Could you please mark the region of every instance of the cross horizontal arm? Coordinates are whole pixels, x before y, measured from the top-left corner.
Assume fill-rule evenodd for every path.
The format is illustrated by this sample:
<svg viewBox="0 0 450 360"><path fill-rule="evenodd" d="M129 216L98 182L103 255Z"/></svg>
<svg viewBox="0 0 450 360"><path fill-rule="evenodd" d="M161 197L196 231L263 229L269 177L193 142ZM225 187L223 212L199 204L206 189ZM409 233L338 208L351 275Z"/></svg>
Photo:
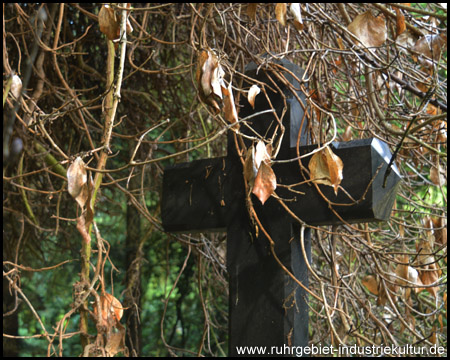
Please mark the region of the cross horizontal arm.
<svg viewBox="0 0 450 360"><path fill-rule="evenodd" d="M388 220L395 197L396 189L400 176L396 167L388 179L386 188L382 187L383 175L390 158L390 152L386 144L376 139L365 139L335 144L334 153L342 159L344 165L342 187L345 191L339 190L337 197L330 186L319 185L322 193L332 202L347 205L332 207L339 215L337 216L311 183L298 186L293 189L303 194L294 193L279 187L277 193L300 219L311 225L342 224L342 219L350 223ZM238 160L223 157L194 161L190 163L178 164L165 170L163 185L162 217L164 228L168 231L186 231L225 230L229 218L234 206L245 206L242 166ZM273 166L279 184L294 184L305 181L297 162L277 164ZM312 151L314 146L300 147L300 153L305 154ZM303 160L304 167L308 167L309 157ZM267 205L276 200L271 198Z"/></svg>

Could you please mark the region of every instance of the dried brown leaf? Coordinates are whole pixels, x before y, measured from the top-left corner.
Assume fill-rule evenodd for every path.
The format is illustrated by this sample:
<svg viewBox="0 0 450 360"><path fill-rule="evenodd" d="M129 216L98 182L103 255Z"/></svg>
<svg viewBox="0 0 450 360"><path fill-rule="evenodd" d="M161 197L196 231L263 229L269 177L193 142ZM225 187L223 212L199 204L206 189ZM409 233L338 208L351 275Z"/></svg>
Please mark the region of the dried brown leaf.
<svg viewBox="0 0 450 360"><path fill-rule="evenodd" d="M263 205L267 200L274 192L276 188L276 177L270 165L264 161L260 165L254 184L252 192L255 196L256 195Z"/></svg>
<svg viewBox="0 0 450 360"><path fill-rule="evenodd" d="M435 61L439 59L441 52L446 50L447 46L447 36L444 34L434 34L432 35L426 35L418 39L412 50L422 55ZM428 67L432 65L432 62L422 57L419 59L424 66Z"/></svg>
<svg viewBox="0 0 450 360"><path fill-rule="evenodd" d="M338 188L343 178L343 163L341 159L336 155L332 151L328 146L326 148L314 154L311 159L308 166L311 174L310 175L314 183L332 186L334 189L335 194L337 194Z"/></svg>
<svg viewBox="0 0 450 360"><path fill-rule="evenodd" d="M432 218L435 240L435 244L436 244L441 246L446 244L447 242L447 232L446 221L444 217L439 217L437 218Z"/></svg>
<svg viewBox="0 0 450 360"><path fill-rule="evenodd" d="M256 146L254 160L255 166L258 170L262 163L263 162L270 162L270 155L264 142L265 141L259 140Z"/></svg>
<svg viewBox="0 0 450 360"><path fill-rule="evenodd" d="M67 171L68 187L68 192L77 202L83 209L89 197L89 191L87 183L88 179L84 161L78 156L73 163L69 167Z"/></svg>
<svg viewBox="0 0 450 360"><path fill-rule="evenodd" d="M120 32L120 21L116 15L113 9L108 5L103 5L99 12L98 19L101 32L105 34L108 39L112 41L119 38Z"/></svg>
<svg viewBox="0 0 450 360"><path fill-rule="evenodd" d="M196 79L199 91L201 87L201 81L202 73L203 73L202 69L207 59L208 59L209 55L208 51L204 50L203 50L199 52L197 59Z"/></svg>
<svg viewBox="0 0 450 360"><path fill-rule="evenodd" d="M98 19L101 32L105 34L107 38L112 41L119 39L120 35L120 27L121 17L122 11L116 13L108 4L102 6L99 12ZM129 20L127 16L126 25L126 30L127 34L132 32L133 29ZM129 2L126 7L130 8L131 4Z"/></svg>
<svg viewBox="0 0 450 360"><path fill-rule="evenodd" d="M122 324L118 323L114 331L110 331L107 335L106 340L105 351L108 357L114 357L118 352L124 351L125 347L125 328Z"/></svg>
<svg viewBox="0 0 450 360"><path fill-rule="evenodd" d="M286 26L286 12L287 10L286 3L277 3L275 7L275 10L276 18L280 23L281 25Z"/></svg>
<svg viewBox="0 0 450 360"><path fill-rule="evenodd" d="M352 138L352 128L349 124L346 128L346 129L343 135L343 140L346 141L350 141Z"/></svg>
<svg viewBox="0 0 450 360"><path fill-rule="evenodd" d="M119 323L123 315L123 307L119 300L112 295L108 293L104 293L104 294L100 296L101 325L108 327L106 328L116 327L117 323ZM94 314L97 318L97 303L94 306Z"/></svg>
<svg viewBox="0 0 450 360"><path fill-rule="evenodd" d="M362 284L366 287L368 291L375 295L378 295L378 284L374 275L366 275L362 280Z"/></svg>
<svg viewBox="0 0 450 360"><path fill-rule="evenodd" d="M223 87L222 86L222 90L224 97L224 115L226 120L232 124L238 122L238 117L234 101L232 90L231 82L230 82L227 88Z"/></svg>
<svg viewBox="0 0 450 360"><path fill-rule="evenodd" d="M437 186L441 186L445 184L445 178L443 174L442 175L440 169L440 165L441 164L437 163L436 166L431 167L430 172L430 179L434 185L435 184Z"/></svg>
<svg viewBox="0 0 450 360"><path fill-rule="evenodd" d="M208 57L203 65L202 69L201 84L201 89L206 98L207 97L212 93L212 91L211 81L213 74L213 73L218 64L217 59L213 53L209 52L208 53Z"/></svg>
<svg viewBox="0 0 450 360"><path fill-rule="evenodd" d="M364 13L357 16L348 26L348 30L354 34L361 42L364 46L369 47L377 47L383 45L386 40L387 36L387 29L385 20L384 15L379 15L378 17L374 17L370 11Z"/></svg>
<svg viewBox="0 0 450 360"><path fill-rule="evenodd" d="M437 282L439 278L439 273L435 266L436 266L436 264L432 264L431 268L427 270L423 270L419 272L420 279L423 285L428 286L426 285L431 285ZM436 298L439 288L438 286L429 286L431 287L426 287L421 289L421 290L425 290L429 292L432 296Z"/></svg>
<svg viewBox="0 0 450 360"><path fill-rule="evenodd" d="M404 16L399 8L395 7L394 6L396 13L396 38L404 32L406 31L405 17Z"/></svg>

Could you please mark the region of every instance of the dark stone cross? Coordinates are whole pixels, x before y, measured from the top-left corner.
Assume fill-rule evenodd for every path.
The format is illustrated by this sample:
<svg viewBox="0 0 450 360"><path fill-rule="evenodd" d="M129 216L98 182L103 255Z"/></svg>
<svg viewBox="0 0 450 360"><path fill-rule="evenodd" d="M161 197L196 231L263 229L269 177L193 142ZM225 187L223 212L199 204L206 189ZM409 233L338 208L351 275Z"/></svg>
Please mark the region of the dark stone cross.
<svg viewBox="0 0 450 360"><path fill-rule="evenodd" d="M165 230L170 232L227 231L227 268L229 276L229 356L238 355L239 347L266 346L266 355L274 345L281 349L285 346L306 347L309 339L307 294L277 263L270 249L269 241L260 229L256 237L255 226L249 217L246 205L242 164L237 154L234 133L228 133L228 156L199 160L167 167L164 172L162 202L162 219ZM324 225L378 221L384 221L389 218L400 176L395 164L383 189L383 177L391 156L388 146L378 139L373 138L332 144L333 152L341 158L344 165L342 186L353 200L340 189L336 197L331 186L318 185L322 192L333 203L354 204L350 206L332 206L337 216L311 183L293 187L297 191L305 193L291 192L286 188L278 187L276 193L296 216L309 225ZM300 242L300 226L272 195L263 206L255 196L251 195L258 218L275 243L274 252L290 272L305 285L308 285L308 273ZM268 85L268 94L272 105L285 126L285 132L277 160L297 158L297 139L304 113L303 108L289 88L271 72L259 69L252 63L247 67L246 75ZM305 180L297 160L289 162L274 163L272 167L277 177L277 184L296 184ZM286 60L276 61L277 70L290 84L305 105L306 101L298 80L302 78L303 70ZM267 139L274 135L277 122L273 113L266 112L248 120L249 125L259 134ZM254 111L245 99L240 103L245 103L239 114L240 119L271 108L263 93L256 97ZM306 127L302 127L299 154L306 154L315 149L317 145L306 146L308 141ZM310 232L308 227L304 233L304 245L309 262L311 261ZM256 135L241 124L240 131L252 136ZM310 157L302 159L302 164L307 168ZM246 139L247 147L252 144Z"/></svg>

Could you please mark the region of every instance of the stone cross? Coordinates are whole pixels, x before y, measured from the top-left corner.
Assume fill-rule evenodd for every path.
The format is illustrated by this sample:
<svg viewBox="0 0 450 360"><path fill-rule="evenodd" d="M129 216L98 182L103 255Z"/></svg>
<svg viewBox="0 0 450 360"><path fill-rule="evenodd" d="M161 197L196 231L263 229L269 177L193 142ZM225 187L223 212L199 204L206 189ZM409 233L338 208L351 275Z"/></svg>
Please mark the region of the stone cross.
<svg viewBox="0 0 450 360"><path fill-rule="evenodd" d="M228 156L194 161L167 167L164 172L162 202L162 218L164 229L169 232L196 232L227 231L227 267L229 279L229 356L238 355L243 347L264 346L268 355L272 346L306 347L309 339L307 294L278 264L271 251L269 241L261 230L257 231L248 214L242 164L237 154L234 134L230 131L228 137ZM338 204L354 204L350 206L330 206L311 183L294 187L296 193L281 187L277 188L276 193L296 216L309 225L331 225L388 220L393 205L400 176L395 164L383 189L383 176L391 157L388 146L377 138L332 143L332 151L340 157L344 164L342 188L336 196L332 187L319 184L320 191L332 202ZM300 89L303 70L286 60L275 61L273 65L286 81L280 80L270 71L251 63L246 70L246 75L266 84L270 103L282 120L285 127L285 133L276 161L297 158L297 139L303 119L306 102L305 95ZM258 218L275 243L274 252L287 269L307 287L308 273L300 242L300 225L272 195L263 206L255 196L251 195ZM265 112L248 120L253 132L243 125L239 131L255 136L254 131L267 139L273 135L277 124L273 113ZM277 177L277 184L296 184L305 180L297 160L288 162L274 163L272 167ZM246 99L240 100L244 105L239 114L240 119L271 108L263 93L256 96L255 109L250 106ZM302 126L300 137L300 155L310 153L318 145L308 145L306 125ZM304 235L304 247L309 262L311 262L310 228L306 228ZM307 167L310 157L302 159L303 166ZM288 87L285 81L293 85ZM252 144L245 140L247 146Z"/></svg>

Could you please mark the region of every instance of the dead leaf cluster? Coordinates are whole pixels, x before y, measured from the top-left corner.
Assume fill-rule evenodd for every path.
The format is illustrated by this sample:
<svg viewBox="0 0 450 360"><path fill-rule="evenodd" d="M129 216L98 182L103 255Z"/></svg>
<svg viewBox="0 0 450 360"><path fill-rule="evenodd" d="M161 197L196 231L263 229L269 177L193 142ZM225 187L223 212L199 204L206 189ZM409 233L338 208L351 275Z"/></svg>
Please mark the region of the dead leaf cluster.
<svg viewBox="0 0 450 360"><path fill-rule="evenodd" d="M199 53L197 61L196 80L200 99L206 104L210 106L216 114L223 110L225 119L230 123L235 123L238 121L238 117L234 100L231 81L229 83L227 87L224 80L225 73L216 54L211 50L203 50ZM223 106L219 105L223 101Z"/></svg>
<svg viewBox="0 0 450 360"><path fill-rule="evenodd" d="M272 149L270 144L267 145L261 140L257 142L256 149L252 145L247 151L244 166L244 177L248 185L251 192L260 200L263 205L274 192L277 185L276 176L271 166L271 155Z"/></svg>

